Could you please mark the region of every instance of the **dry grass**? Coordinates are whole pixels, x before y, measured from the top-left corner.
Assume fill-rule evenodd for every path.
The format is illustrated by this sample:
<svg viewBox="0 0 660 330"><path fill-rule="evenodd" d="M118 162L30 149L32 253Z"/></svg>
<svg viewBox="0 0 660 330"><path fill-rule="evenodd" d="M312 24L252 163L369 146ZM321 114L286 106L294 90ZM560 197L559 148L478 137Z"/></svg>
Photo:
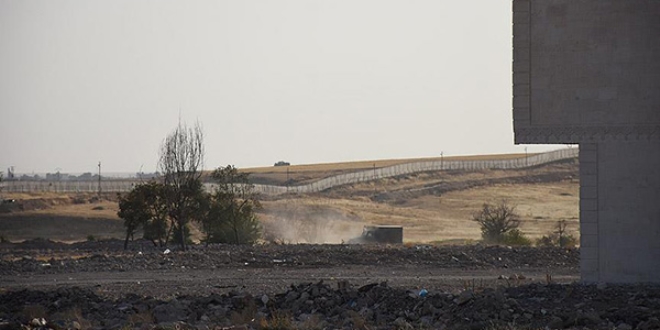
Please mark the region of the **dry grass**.
<svg viewBox="0 0 660 330"><path fill-rule="evenodd" d="M56 214L60 216L88 218L93 218L114 219L119 220L117 213L119 209L117 202L107 201L103 201L99 203L71 204L66 204L56 205L50 208L22 212L26 215L35 215ZM103 209L94 209L99 207Z"/></svg>
<svg viewBox="0 0 660 330"><path fill-rule="evenodd" d="M441 157L434 157L430 158L398 159L348 162L300 165L261 167L240 169L242 172L257 173L286 173L288 168L290 173L297 172L321 172L336 171L370 169L374 167L379 168L402 164L429 161L440 161ZM493 155L452 156L442 158L446 161L484 160L499 160L520 158L525 157L525 154L495 154ZM530 157L536 154L529 154Z"/></svg>

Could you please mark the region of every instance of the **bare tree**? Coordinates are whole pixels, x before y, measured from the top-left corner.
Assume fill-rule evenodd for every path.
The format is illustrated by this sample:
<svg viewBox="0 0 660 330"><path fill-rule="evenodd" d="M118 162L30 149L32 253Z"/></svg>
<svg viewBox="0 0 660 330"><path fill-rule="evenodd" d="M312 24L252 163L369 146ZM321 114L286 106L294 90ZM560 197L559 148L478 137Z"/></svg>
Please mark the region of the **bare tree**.
<svg viewBox="0 0 660 330"><path fill-rule="evenodd" d="M202 190L201 177L203 169L204 150L203 131L198 121L193 128L180 121L176 129L166 137L161 147L159 164L159 168L164 177L165 193L171 223L170 230L177 238L182 249L186 250L186 233L188 223L195 214L196 205L199 201L198 195Z"/></svg>
<svg viewBox="0 0 660 330"><path fill-rule="evenodd" d="M505 234L513 230L517 229L520 223L520 217L516 214L514 206L510 206L506 201L501 201L498 205L483 204L481 211L473 215L473 220L480 224L482 233L482 237L486 242L495 243L502 243Z"/></svg>

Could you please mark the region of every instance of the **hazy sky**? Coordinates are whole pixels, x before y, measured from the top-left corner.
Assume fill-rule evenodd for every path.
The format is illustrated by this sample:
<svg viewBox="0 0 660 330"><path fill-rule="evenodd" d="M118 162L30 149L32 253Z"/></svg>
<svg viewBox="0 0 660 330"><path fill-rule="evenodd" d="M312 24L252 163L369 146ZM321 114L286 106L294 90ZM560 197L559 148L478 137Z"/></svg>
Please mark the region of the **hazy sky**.
<svg viewBox="0 0 660 330"><path fill-rule="evenodd" d="M511 0L348 0L122 1L0 0L0 170L13 164L18 172L94 172L99 160L106 171L155 171L161 142L181 118L188 123L201 122L206 135L206 169L228 164L241 167L268 166L281 159L296 164L356 160L439 156L441 150L446 155L522 152L525 146L514 146L511 107ZM558 146L529 146L530 152L552 149Z"/></svg>

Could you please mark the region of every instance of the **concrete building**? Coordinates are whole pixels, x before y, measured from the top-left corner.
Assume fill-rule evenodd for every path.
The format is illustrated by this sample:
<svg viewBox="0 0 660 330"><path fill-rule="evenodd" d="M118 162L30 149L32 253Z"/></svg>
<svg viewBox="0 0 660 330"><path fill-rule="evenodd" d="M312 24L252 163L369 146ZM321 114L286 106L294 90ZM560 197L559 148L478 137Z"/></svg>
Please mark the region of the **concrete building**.
<svg viewBox="0 0 660 330"><path fill-rule="evenodd" d="M580 183L581 273L584 282L660 282L660 0L513 0L513 117L516 143L555 143L580 144Z"/></svg>

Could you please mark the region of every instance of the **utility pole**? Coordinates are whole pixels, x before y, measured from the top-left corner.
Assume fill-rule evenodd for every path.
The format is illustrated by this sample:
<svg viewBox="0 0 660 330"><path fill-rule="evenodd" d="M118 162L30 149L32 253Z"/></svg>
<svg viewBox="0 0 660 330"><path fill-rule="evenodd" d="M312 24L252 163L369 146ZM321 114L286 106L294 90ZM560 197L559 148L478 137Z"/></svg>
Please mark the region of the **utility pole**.
<svg viewBox="0 0 660 330"><path fill-rule="evenodd" d="M99 160L98 167L98 195L99 203L101 200L101 191L102 193L101 186L101 163Z"/></svg>
<svg viewBox="0 0 660 330"><path fill-rule="evenodd" d="M376 179L377 181L376 172L376 165L374 162L373 166L373 170L374 186L374 196L377 192L376 187L377 182Z"/></svg>
<svg viewBox="0 0 660 330"><path fill-rule="evenodd" d="M443 153L443 151L441 151L441 170L444 170Z"/></svg>

